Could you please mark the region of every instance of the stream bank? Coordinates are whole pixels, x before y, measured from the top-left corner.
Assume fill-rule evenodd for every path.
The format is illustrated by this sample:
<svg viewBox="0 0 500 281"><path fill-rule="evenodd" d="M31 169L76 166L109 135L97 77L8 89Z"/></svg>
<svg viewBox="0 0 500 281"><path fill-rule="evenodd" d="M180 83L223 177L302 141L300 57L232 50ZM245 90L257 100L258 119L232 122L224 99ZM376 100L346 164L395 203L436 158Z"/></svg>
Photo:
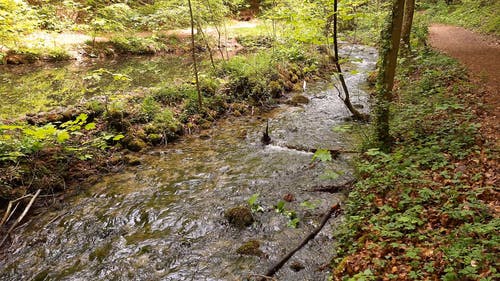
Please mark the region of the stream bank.
<svg viewBox="0 0 500 281"><path fill-rule="evenodd" d="M156 149L141 157L140 165L117 174L104 177L92 188L68 202L61 210L54 210L33 218L13 232L11 244L4 252L5 259L0 262L3 280L30 279L42 280L46 278L57 280L99 278L111 279L186 280L196 279L217 280L235 280L263 272L316 226L322 215L331 205L342 200L340 194L313 191L316 187L342 184L352 179L351 154L342 154L331 162L311 161L313 153L287 148L294 147L352 150L356 140L343 128L360 126L344 120L350 115L333 90L327 84L306 90L310 103L302 106L284 105L260 117L248 116L227 119L208 131L205 137L186 136L166 149ZM339 221L335 220L293 258L294 265L302 264L305 268L295 272L302 266L286 267L276 277L283 280L326 280L328 272L318 270L328 263L331 256L332 229ZM374 68L376 53L374 49L359 46L345 47L347 54L357 59L352 64L359 72L348 75L347 82L352 90L353 101L368 110L367 96L362 88L368 72ZM252 213L256 221L248 228L236 228L228 224L222 213L235 206L245 205L254 194L258 194L256 202L264 211ZM258 240L263 256L245 256L237 253L238 248L250 240ZM260 141L265 119L269 119L270 132L273 140L271 145L263 147ZM289 218L284 214L294 211L299 220L295 228L289 226ZM276 212L275 206L281 206L282 212Z"/></svg>

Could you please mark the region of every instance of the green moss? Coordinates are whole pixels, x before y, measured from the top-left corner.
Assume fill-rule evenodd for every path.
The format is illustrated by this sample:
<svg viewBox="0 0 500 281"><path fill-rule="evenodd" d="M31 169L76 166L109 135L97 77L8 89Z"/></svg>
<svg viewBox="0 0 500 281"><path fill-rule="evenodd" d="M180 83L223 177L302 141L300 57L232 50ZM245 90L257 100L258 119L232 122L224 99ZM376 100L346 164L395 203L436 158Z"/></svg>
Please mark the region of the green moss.
<svg viewBox="0 0 500 281"><path fill-rule="evenodd" d="M306 104L310 102L309 98L303 95L299 94L294 94L291 99L290 102L292 105Z"/></svg>
<svg viewBox="0 0 500 281"><path fill-rule="evenodd" d="M252 213L249 207L245 206L238 206L228 209L224 214L229 223L235 226L240 228L249 226L253 224L254 220Z"/></svg>
<svg viewBox="0 0 500 281"><path fill-rule="evenodd" d="M243 255L256 256L261 257L265 256L264 252L260 249L260 242L256 240L252 240L245 242L243 245L238 248L236 252L239 254Z"/></svg>
<svg viewBox="0 0 500 281"><path fill-rule="evenodd" d="M44 269L46 270L43 270L35 275L32 280L35 281L42 281L47 280L48 277L50 272L48 269Z"/></svg>
<svg viewBox="0 0 500 281"><path fill-rule="evenodd" d="M74 273L79 271L83 269L84 267L85 266L81 264L80 260L77 260L74 264L68 267L63 269L57 276L56 279L63 279L63 278L74 274Z"/></svg>
<svg viewBox="0 0 500 281"><path fill-rule="evenodd" d="M107 243L94 250L89 256L89 260L91 261L98 260L96 261L102 262L109 254L112 248L112 244L111 243Z"/></svg>
<svg viewBox="0 0 500 281"><path fill-rule="evenodd" d="M131 136L127 136L129 137L124 138L122 142L125 147L126 148L134 152L138 152L144 149L148 146L143 140L137 137Z"/></svg>

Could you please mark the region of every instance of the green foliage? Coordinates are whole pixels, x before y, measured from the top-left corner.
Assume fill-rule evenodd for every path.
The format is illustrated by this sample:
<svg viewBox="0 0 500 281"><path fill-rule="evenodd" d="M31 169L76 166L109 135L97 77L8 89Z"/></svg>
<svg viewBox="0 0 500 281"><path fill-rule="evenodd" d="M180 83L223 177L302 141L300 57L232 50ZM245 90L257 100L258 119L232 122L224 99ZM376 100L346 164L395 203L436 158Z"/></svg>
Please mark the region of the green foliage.
<svg viewBox="0 0 500 281"><path fill-rule="evenodd" d="M368 149L359 161L357 168L359 180L345 204L346 220L337 232L340 242L336 274L350 280L369 280L374 277L398 279L398 275L388 270L394 266L401 270L402 265L409 266L408 276L414 280L434 279L451 280L492 280L499 276L495 269L495 255L500 241L497 232L499 220L495 219L487 197L477 197L492 187L482 187L480 175L471 176L467 170L457 171L457 163L468 163L464 159L480 158L477 145L479 126L474 122L470 107L464 98L470 90L463 69L454 62L436 53L424 51L410 62L400 62L402 70L399 76L399 103L392 108L393 119L390 132L397 141L391 152L386 153L376 149ZM345 257L357 260L358 272L346 268ZM362 271L370 267L369 274Z"/></svg>
<svg viewBox="0 0 500 281"><path fill-rule="evenodd" d="M0 162L5 161L16 161L21 157L25 157L30 154L36 153L46 147L52 146L66 142L70 137L69 132L65 130L59 130L52 124L48 124L42 127L39 127L23 125L0 125Z"/></svg>
<svg viewBox="0 0 500 281"><path fill-rule="evenodd" d="M421 3L421 9L426 9L425 15L429 21L438 21L444 23L458 25L468 28L472 28L487 33L491 33L496 35L500 35L500 15L496 12L500 10L500 2L496 1L460 0L462 1L454 1L458 3L451 5L446 5L445 1L440 1L436 3Z"/></svg>
<svg viewBox="0 0 500 281"><path fill-rule="evenodd" d="M32 31L36 24L36 19L34 11L24 1L6 0L0 0L0 40L2 47L6 47L11 48L20 44L19 39L25 34Z"/></svg>
<svg viewBox="0 0 500 281"><path fill-rule="evenodd" d="M275 207L276 212L277 212L285 216L288 220L287 226L293 228L297 228L298 225L300 221L300 218L298 218L296 212L288 210L285 208L286 202L280 200Z"/></svg>
<svg viewBox="0 0 500 281"><path fill-rule="evenodd" d="M320 204L322 202L319 200L313 201L315 202L307 201L307 200L300 203L300 206L310 210L317 208Z"/></svg>
<svg viewBox="0 0 500 281"><path fill-rule="evenodd" d="M229 82L228 86L233 96L237 99L243 100L246 99L250 100L257 104L262 103L267 103L272 97L271 89L268 86L270 81L268 80L275 78L277 79L278 75L275 62L273 62L272 55L268 51L246 56L236 56L220 64L217 70L218 76L226 78Z"/></svg>
<svg viewBox="0 0 500 281"><path fill-rule="evenodd" d="M321 161L321 162L325 162L332 161L332 156L329 150L323 149L318 149L314 154L311 160L312 161L316 160L317 159Z"/></svg>
<svg viewBox="0 0 500 281"><path fill-rule="evenodd" d="M254 193L248 200L248 204L250 205L252 212L263 212L264 210L262 206L258 203L258 199L260 195L259 193Z"/></svg>

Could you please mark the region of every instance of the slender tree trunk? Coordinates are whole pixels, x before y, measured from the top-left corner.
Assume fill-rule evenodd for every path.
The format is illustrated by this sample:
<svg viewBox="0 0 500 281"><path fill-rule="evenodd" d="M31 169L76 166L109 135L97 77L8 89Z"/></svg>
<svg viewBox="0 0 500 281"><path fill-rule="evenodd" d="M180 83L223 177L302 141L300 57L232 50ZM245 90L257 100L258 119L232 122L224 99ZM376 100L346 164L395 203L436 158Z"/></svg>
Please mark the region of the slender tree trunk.
<svg viewBox="0 0 500 281"><path fill-rule="evenodd" d="M208 7L211 15L212 21L216 30L216 32L218 36L218 44L217 46L223 60L225 59L224 56L224 54L222 48L222 43L221 36L222 36L218 25L215 19L215 14L211 5L210 0L206 0L207 4Z"/></svg>
<svg viewBox="0 0 500 281"><path fill-rule="evenodd" d="M194 72L196 85L198 96L198 102L199 110L203 109L202 108L202 96L200 88L199 81L197 63L195 45L194 28L195 24L194 23L194 19L192 9L191 0L188 0L189 10L190 14L191 30L192 59L193 59Z"/></svg>
<svg viewBox="0 0 500 281"><path fill-rule="evenodd" d="M400 42L403 19L404 5L405 0L393 0L392 10L387 27L382 31L381 38L381 46L380 55L381 63L379 67L379 72L377 84L377 99L375 111L376 123L376 136L383 150L388 150L393 142L389 132L389 123L390 105L393 96L392 93L397 62L398 53Z"/></svg>
<svg viewBox="0 0 500 281"><path fill-rule="evenodd" d="M197 21L198 30L200 33L202 37L206 47L209 53L209 58L211 62L211 64L214 70L216 69L213 57L212 50L210 46L210 44L207 37L203 31L201 24L198 22Z"/></svg>
<svg viewBox="0 0 500 281"><path fill-rule="evenodd" d="M409 50L411 49L410 40L411 31L413 20L415 4L415 0L406 0L405 3L404 11L404 15L402 31L402 35L403 47Z"/></svg>
<svg viewBox="0 0 500 281"><path fill-rule="evenodd" d="M341 67L339 62L338 47L338 30L337 32L338 19L337 15L338 9L338 0L334 0L333 28L333 39L334 55L333 60L336 67L344 94L344 98L341 97L339 92L339 97L341 98L348 109L353 115L354 119L364 121L369 121L369 116L358 111L352 104L350 100L349 90L345 81Z"/></svg>

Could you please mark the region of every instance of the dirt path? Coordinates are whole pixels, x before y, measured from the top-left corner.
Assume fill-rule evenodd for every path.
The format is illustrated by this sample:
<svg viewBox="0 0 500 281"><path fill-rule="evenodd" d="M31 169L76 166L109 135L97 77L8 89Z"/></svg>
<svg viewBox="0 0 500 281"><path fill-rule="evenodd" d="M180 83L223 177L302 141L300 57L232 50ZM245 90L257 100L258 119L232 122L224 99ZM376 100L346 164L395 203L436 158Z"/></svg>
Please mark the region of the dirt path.
<svg viewBox="0 0 500 281"><path fill-rule="evenodd" d="M466 66L470 71L473 81L478 87L478 91L482 92L483 101L486 105L485 110L481 115L483 119L483 124L487 137L491 139L498 144L500 127L499 120L500 96L500 40L498 39L478 34L462 28L458 27L439 24L434 24L429 27L429 39L431 46L455 58Z"/></svg>

